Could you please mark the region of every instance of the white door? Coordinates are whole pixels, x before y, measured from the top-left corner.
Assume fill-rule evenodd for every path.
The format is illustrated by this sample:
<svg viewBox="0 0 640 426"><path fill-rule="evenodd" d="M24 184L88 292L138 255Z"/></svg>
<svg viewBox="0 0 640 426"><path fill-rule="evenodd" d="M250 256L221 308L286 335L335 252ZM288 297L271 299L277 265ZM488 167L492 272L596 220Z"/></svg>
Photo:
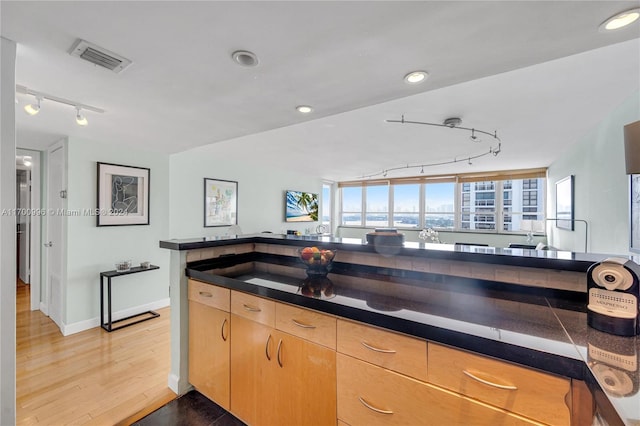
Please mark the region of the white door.
<svg viewBox="0 0 640 426"><path fill-rule="evenodd" d="M64 265L66 249L65 250L66 217L63 213L66 209L66 150L65 141L54 144L48 151L48 166L47 174L48 178L47 197L47 229L45 242L47 261L46 286L45 303L49 317L61 328L63 324L63 310L65 269Z"/></svg>

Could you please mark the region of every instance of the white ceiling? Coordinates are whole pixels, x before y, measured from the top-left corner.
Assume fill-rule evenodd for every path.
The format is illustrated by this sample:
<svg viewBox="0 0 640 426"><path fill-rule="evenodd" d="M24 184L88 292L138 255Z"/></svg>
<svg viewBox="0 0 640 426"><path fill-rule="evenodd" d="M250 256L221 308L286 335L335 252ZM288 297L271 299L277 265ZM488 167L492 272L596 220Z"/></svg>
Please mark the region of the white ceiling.
<svg viewBox="0 0 640 426"><path fill-rule="evenodd" d="M640 1L491 1L259 2L177 1L106 2L10 1L0 1L1 35L18 42L17 83L33 89L107 110L104 114L87 112L89 127L76 126L73 107L43 101L41 113L31 118L21 110L33 97L17 94L18 147L42 149L63 135L172 154L197 147L255 164L281 166L334 180L348 180L393 167L462 159L488 150L488 142L477 144L469 141L467 132L428 126L389 124L386 119L440 122L450 116L462 117L463 126L498 132L503 148L499 155L424 169L427 174L546 166L630 96L638 96L640 76L640 24L606 34L598 32L598 25L614 13L640 6ZM79 37L132 60L134 64L119 75L73 57L67 52ZM231 52L242 48L255 52L261 61L256 68L242 68L231 60ZM429 70L430 79L419 85L406 85L402 78L409 70ZM299 104L313 105L314 112L304 117L294 109ZM418 174L418 168L394 174Z"/></svg>

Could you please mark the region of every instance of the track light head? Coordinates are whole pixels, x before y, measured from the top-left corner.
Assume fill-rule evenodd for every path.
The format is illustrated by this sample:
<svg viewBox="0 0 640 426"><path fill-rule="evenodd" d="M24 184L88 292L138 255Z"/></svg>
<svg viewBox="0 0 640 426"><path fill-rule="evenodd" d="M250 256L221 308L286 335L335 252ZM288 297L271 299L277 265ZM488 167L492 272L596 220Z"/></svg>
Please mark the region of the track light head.
<svg viewBox="0 0 640 426"><path fill-rule="evenodd" d="M81 126L85 126L88 125L88 121L85 116L82 115L80 111L81 111L81 108L80 107L76 107L77 112L76 119L77 124Z"/></svg>
<svg viewBox="0 0 640 426"><path fill-rule="evenodd" d="M37 115L40 110L42 97L36 97L36 102L34 103L29 104L24 107L25 112L26 112L30 115Z"/></svg>

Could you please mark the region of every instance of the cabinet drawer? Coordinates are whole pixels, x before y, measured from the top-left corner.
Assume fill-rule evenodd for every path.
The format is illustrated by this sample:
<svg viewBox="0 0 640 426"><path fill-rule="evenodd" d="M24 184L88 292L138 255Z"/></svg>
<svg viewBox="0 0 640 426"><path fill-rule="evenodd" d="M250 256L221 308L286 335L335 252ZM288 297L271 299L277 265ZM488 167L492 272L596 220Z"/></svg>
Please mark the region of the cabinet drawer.
<svg viewBox="0 0 640 426"><path fill-rule="evenodd" d="M188 299L197 302L222 310L228 312L230 311L230 290L225 288L194 280L188 279Z"/></svg>
<svg viewBox="0 0 640 426"><path fill-rule="evenodd" d="M237 315L248 319L271 327L275 327L275 302L245 293L235 291L231 291L231 312Z"/></svg>
<svg viewBox="0 0 640 426"><path fill-rule="evenodd" d="M570 391L570 380L562 378L505 362L434 344L429 342L428 349L429 365L428 370L429 382L545 423L557 425L570 425L570 411L565 401Z"/></svg>
<svg viewBox="0 0 640 426"><path fill-rule="evenodd" d="M336 346L336 318L306 309L292 306L280 303L276 303L276 328L293 335L327 347L335 350Z"/></svg>
<svg viewBox="0 0 640 426"><path fill-rule="evenodd" d="M337 388L338 404L337 409L339 421L355 426L364 425L368 426L383 425L465 425L509 425L532 424L529 420L497 408L486 405L470 399L345 355L337 353Z"/></svg>
<svg viewBox="0 0 640 426"><path fill-rule="evenodd" d="M343 320L337 320L337 351L410 376L425 381L427 380L427 345L425 341L409 337L392 332L382 330L369 326Z"/></svg>

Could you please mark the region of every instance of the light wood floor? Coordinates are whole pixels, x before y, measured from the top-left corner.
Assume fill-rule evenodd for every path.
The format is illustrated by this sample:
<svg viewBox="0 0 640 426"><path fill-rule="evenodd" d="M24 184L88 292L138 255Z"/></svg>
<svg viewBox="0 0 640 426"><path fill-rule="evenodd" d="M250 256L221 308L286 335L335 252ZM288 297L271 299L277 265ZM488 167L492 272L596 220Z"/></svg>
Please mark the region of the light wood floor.
<svg viewBox="0 0 640 426"><path fill-rule="evenodd" d="M65 337L51 320L40 312L29 310L29 286L19 282L17 286L17 352L16 356L17 402L17 425L77 425L81 424L104 425L125 424L177 397L166 385L170 368L170 308L159 309L160 317L109 333L99 327Z"/></svg>

